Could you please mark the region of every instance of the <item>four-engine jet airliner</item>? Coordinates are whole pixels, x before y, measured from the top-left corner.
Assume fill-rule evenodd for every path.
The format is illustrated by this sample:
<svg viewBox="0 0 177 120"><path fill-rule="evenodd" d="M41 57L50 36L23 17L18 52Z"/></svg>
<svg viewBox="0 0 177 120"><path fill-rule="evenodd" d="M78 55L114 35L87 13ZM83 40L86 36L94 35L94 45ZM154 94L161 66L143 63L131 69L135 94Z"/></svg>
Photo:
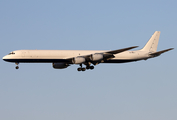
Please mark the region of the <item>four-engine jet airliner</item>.
<svg viewBox="0 0 177 120"><path fill-rule="evenodd" d="M62 69L66 68L72 64L77 64L81 66L76 70L80 71L84 71L87 69L94 69L94 65L96 65L100 63L121 63L137 61L142 60L146 60L150 58L156 57L160 55L165 52L172 50L173 48L168 49L157 52L157 48L160 35L160 31L156 31L149 40L146 45L142 49L134 51L127 51L129 50L138 47L136 46L130 47L122 49L108 51L102 50L19 50L11 52L7 55L3 57L3 60L9 62L13 62L17 65L15 69L19 69L18 63L52 63L54 69ZM82 67L82 65L84 65L87 67Z"/></svg>

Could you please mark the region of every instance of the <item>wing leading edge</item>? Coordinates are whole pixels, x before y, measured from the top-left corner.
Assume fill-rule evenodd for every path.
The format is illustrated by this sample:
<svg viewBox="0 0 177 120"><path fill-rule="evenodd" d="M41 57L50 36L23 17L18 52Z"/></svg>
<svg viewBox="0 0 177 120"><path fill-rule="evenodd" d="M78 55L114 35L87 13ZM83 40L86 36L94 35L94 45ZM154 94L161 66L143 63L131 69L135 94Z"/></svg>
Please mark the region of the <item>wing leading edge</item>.
<svg viewBox="0 0 177 120"><path fill-rule="evenodd" d="M132 47L124 48L122 49L114 50L106 52L105 53L113 54L117 54L122 52L127 51L131 49L137 48L139 46L134 46Z"/></svg>

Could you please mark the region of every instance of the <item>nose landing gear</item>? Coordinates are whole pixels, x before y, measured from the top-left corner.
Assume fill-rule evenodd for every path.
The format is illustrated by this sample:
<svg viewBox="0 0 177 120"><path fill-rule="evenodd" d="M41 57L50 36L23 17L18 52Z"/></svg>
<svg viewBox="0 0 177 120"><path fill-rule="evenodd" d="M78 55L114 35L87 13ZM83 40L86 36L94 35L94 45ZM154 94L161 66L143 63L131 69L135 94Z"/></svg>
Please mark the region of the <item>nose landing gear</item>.
<svg viewBox="0 0 177 120"><path fill-rule="evenodd" d="M17 69L19 69L19 66L14 67Z"/></svg>
<svg viewBox="0 0 177 120"><path fill-rule="evenodd" d="M14 68L18 69L19 69L19 68L18 64L20 64L16 62L15 64L18 65Z"/></svg>

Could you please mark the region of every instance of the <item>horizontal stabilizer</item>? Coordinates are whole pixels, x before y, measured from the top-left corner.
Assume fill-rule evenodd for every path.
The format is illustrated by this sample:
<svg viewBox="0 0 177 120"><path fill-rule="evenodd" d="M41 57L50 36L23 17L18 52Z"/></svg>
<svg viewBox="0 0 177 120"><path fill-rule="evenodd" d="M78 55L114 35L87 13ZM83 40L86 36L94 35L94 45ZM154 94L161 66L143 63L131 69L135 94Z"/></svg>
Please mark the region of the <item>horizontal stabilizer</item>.
<svg viewBox="0 0 177 120"><path fill-rule="evenodd" d="M168 49L157 52L149 54L150 55L154 56L158 56L162 54L163 53L167 52L174 49L175 48L172 48Z"/></svg>
<svg viewBox="0 0 177 120"><path fill-rule="evenodd" d="M106 52L105 53L113 54L117 54L122 52L127 51L131 49L137 48L139 46L134 46L132 47L124 48L122 49L114 50Z"/></svg>

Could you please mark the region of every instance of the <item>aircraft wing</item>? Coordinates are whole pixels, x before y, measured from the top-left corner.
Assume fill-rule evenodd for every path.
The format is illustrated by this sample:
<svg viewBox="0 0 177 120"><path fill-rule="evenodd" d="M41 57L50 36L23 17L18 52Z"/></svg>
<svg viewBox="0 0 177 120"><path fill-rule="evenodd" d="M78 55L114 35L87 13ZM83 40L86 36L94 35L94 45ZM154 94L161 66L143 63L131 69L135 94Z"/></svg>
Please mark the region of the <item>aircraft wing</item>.
<svg viewBox="0 0 177 120"><path fill-rule="evenodd" d="M154 56L158 56L162 54L163 53L167 52L174 49L175 48L172 48L168 49L157 52L149 54L150 55Z"/></svg>
<svg viewBox="0 0 177 120"><path fill-rule="evenodd" d="M113 54L117 54L131 49L136 48L139 46L134 46L132 47L124 48L122 49L114 50L106 52L105 53Z"/></svg>
<svg viewBox="0 0 177 120"><path fill-rule="evenodd" d="M132 46L134 47L130 47L116 50L112 50L101 53L94 53L97 54L106 54L108 56L114 56L112 55L120 53L126 51L127 51L131 49L137 48L139 46ZM84 56L86 58L90 57L92 54Z"/></svg>
<svg viewBox="0 0 177 120"><path fill-rule="evenodd" d="M121 49L108 51L100 53L96 53L82 56L78 56L71 58L66 59L69 63L73 63L75 64L82 63L82 62L79 61L83 61L83 63L87 62L92 62L92 63L96 62L97 63L99 61L110 59L115 57L114 54L117 54L122 52L127 51L134 48L136 48L139 46L132 46L134 47L130 47ZM78 61L80 62L75 62Z"/></svg>

